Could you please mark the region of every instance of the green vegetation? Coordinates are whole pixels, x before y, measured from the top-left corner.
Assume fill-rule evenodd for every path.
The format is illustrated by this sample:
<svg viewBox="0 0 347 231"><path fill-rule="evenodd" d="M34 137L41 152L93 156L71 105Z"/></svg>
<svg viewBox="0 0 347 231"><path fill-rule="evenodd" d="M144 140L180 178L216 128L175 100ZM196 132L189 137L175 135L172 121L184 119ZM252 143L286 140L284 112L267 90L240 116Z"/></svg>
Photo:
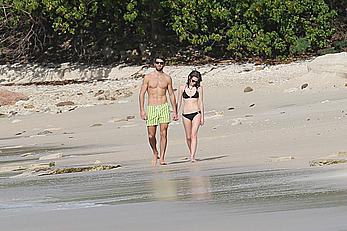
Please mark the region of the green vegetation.
<svg viewBox="0 0 347 231"><path fill-rule="evenodd" d="M313 54L326 51L340 51L346 48L346 16L347 0L338 1L330 0L173 0L74 0L70 1L56 0L0 0L0 63L27 62L49 63L74 62L93 64L107 64L123 62L136 63L148 62L155 55L159 53L179 61L189 61L206 57L241 60L251 58L272 59L294 57L306 54Z"/></svg>

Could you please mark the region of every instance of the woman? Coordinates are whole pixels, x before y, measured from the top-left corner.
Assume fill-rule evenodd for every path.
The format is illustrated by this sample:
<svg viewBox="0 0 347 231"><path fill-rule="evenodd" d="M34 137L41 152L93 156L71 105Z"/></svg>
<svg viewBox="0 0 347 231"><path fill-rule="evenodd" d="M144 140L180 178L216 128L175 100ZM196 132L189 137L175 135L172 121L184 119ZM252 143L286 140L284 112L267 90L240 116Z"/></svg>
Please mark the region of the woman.
<svg viewBox="0 0 347 231"><path fill-rule="evenodd" d="M179 88L178 98L179 110L180 110L182 106L182 118L186 136L186 140L187 144L190 154L190 158L191 162L195 162L196 160L195 158L197 146L197 135L199 127L204 124L204 115L203 92L203 88L200 84L202 80L201 73L195 70L189 74L187 83Z"/></svg>

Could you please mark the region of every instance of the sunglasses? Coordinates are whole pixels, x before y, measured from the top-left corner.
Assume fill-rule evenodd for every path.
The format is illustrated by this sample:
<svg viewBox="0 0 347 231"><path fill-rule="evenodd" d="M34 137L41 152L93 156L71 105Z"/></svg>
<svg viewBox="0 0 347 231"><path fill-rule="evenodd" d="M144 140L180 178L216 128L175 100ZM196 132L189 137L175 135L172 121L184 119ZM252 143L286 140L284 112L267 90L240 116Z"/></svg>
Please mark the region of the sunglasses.
<svg viewBox="0 0 347 231"><path fill-rule="evenodd" d="M156 61L155 63L157 64L164 65L164 62Z"/></svg>
<svg viewBox="0 0 347 231"><path fill-rule="evenodd" d="M199 81L197 80L190 80L194 83L197 83Z"/></svg>

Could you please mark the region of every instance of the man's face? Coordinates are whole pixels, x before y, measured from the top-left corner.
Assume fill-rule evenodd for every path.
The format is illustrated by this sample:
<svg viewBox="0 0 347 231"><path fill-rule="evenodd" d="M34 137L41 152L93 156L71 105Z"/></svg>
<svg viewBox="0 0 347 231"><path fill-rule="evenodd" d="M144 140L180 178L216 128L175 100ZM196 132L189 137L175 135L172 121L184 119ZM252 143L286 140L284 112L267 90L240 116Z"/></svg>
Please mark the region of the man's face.
<svg viewBox="0 0 347 231"><path fill-rule="evenodd" d="M164 61L161 59L156 59L154 63L154 65L157 71L162 71L164 66Z"/></svg>

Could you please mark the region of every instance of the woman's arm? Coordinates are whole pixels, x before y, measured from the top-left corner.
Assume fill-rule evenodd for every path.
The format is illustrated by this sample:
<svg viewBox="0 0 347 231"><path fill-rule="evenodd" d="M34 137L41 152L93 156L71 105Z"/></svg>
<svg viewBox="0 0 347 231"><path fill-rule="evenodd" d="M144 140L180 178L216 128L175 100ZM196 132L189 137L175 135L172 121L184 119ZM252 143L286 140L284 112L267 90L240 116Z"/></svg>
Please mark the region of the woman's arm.
<svg viewBox="0 0 347 231"><path fill-rule="evenodd" d="M199 91L199 98L198 100L199 108L201 112L201 119L200 124L203 125L204 123L204 104L203 97L204 95L203 86L200 86Z"/></svg>

